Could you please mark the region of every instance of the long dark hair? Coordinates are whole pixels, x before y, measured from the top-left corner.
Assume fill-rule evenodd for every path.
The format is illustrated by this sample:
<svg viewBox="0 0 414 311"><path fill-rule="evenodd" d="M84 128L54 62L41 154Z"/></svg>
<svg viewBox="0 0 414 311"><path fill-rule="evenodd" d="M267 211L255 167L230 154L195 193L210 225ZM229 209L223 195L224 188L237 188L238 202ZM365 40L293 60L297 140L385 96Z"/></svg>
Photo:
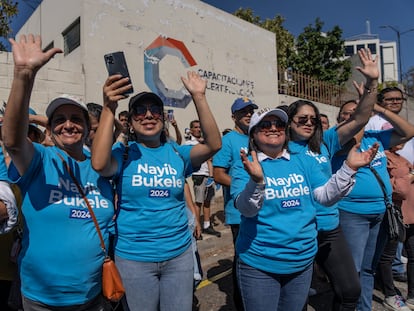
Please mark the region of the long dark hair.
<svg viewBox="0 0 414 311"><path fill-rule="evenodd" d="M304 106L308 106L312 107L315 113L316 117L318 121L315 126L315 130L313 135L308 141L308 147L311 151L320 154L320 147L323 142L323 132L322 125L320 121L320 114L319 110L316 105L309 101L303 100L297 100L290 105L287 112L288 116L288 121L286 135L286 140L291 142L294 133L291 128L291 125L293 118L297 113L300 108Z"/></svg>

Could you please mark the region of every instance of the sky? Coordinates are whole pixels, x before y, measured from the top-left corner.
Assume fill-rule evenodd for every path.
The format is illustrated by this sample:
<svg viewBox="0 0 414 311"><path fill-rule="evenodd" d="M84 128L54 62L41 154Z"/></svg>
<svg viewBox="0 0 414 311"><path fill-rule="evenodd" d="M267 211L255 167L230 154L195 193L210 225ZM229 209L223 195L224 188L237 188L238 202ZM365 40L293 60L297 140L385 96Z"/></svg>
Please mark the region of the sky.
<svg viewBox="0 0 414 311"><path fill-rule="evenodd" d="M262 19L271 18L280 15L285 18L284 27L295 36L303 32L303 28L313 23L318 16L324 23L323 31L329 31L337 24L343 31L343 39L353 36L367 33L367 21L369 21L371 34L378 34L380 39L386 41L397 41L397 32L389 28L383 28L379 26L388 25L392 26L400 32L400 42L403 73L414 66L414 31L403 34L406 30L414 29L414 0L365 0L345 0L341 1L329 0L202 0L202 1L232 14L239 8L251 8L255 14ZM17 32L26 19L30 16L33 10L41 0L21 0L19 4L19 13L11 22L12 29ZM8 43L2 39L2 43Z"/></svg>
<svg viewBox="0 0 414 311"><path fill-rule="evenodd" d="M388 25L393 26L400 34L400 42L403 73L405 73L409 68L414 67L414 0L379 0L375 1L371 0L345 0L341 1L329 0L201 0L204 2L230 13L234 13L239 8L251 8L255 15L260 17L263 20L267 18L272 19L279 14L286 19L282 26L295 36L303 32L303 28L311 24L313 25L318 16L324 24L323 31L329 31L337 24L343 31L343 39L357 35L367 33L367 20L369 21L370 27L370 33L379 35L380 40L397 42L397 32L387 28L382 28L379 26ZM413 30L404 34L402 33L413 28Z"/></svg>

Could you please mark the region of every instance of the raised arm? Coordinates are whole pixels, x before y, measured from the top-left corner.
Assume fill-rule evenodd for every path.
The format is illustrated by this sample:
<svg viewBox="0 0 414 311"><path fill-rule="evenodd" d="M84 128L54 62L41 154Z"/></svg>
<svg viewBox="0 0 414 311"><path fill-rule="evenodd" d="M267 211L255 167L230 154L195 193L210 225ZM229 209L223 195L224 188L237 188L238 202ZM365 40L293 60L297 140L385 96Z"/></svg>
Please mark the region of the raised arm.
<svg viewBox="0 0 414 311"><path fill-rule="evenodd" d="M27 137L29 122L28 111L32 89L34 84L36 74L40 68L44 65L57 53L63 52L57 48L53 48L45 52L42 51L40 36L34 36L30 34L29 36L22 35L18 43L12 39L9 40L11 44L14 62L14 74L11 88L5 112L4 121L2 129L2 136L4 144L20 175L24 174L28 168L33 157L34 151L33 145Z"/></svg>
<svg viewBox="0 0 414 311"><path fill-rule="evenodd" d="M118 101L125 98L123 94L130 86L128 78L124 78L120 75L114 75L107 78L103 88L103 109L101 114L99 126L95 134L95 137L92 146L92 155L91 159L93 168L101 175L107 177L113 176L118 169L117 162L112 157L111 153L113 142L113 130L115 119L115 112L118 106Z"/></svg>
<svg viewBox="0 0 414 311"><path fill-rule="evenodd" d="M357 85L360 93L360 100L355 111L350 119L339 125L337 131L341 145L345 144L357 133L364 127L370 118L373 107L377 100L377 92L379 72L378 65L378 56L373 61L370 49L360 49L358 54L362 64L362 67L355 67L365 76L366 80L364 87L362 88Z"/></svg>
<svg viewBox="0 0 414 311"><path fill-rule="evenodd" d="M178 145L181 145L182 141L182 135L177 123L177 122L174 117L170 122L174 129L175 133L176 141Z"/></svg>
<svg viewBox="0 0 414 311"><path fill-rule="evenodd" d="M413 137L414 137L414 126L406 120L398 115L387 109L377 104L375 104L374 108L374 112L378 113L386 120L392 125L394 130L390 142L390 147L392 147L404 143Z"/></svg>
<svg viewBox="0 0 414 311"><path fill-rule="evenodd" d="M203 144L198 144L193 147L191 151L192 167L197 167L215 154L221 147L221 137L215 120L208 105L205 94L207 82L199 76L196 72L191 71L187 73L187 78L183 77L181 78L184 85L192 96L201 126L203 132L204 142Z"/></svg>

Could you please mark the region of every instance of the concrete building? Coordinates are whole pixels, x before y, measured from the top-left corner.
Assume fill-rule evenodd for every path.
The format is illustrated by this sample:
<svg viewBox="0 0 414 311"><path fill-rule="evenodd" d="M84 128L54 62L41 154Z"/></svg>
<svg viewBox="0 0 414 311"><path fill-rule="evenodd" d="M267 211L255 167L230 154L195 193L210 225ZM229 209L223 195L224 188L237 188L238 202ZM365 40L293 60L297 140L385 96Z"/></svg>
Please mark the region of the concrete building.
<svg viewBox="0 0 414 311"><path fill-rule="evenodd" d="M379 58L380 72L380 76L379 80L381 83L389 81L398 81L399 79L398 58L396 41L381 41L377 34L371 34L369 22L367 20L367 33L354 36L345 39L345 56L350 57L356 55L358 50L362 48L370 48L373 57L378 56Z"/></svg>
<svg viewBox="0 0 414 311"><path fill-rule="evenodd" d="M104 54L116 51L124 51L135 92L144 91L157 92L174 111L178 123L182 131L196 116L194 105L187 100L188 96L184 91L180 78L189 70L197 71L208 80L207 97L221 130L232 126L230 107L236 97L248 96L260 106L274 106L278 104L276 64L276 39L274 34L197 0L119 0L115 1L91 0L43 0L16 36L29 33L41 34L43 48L60 47L65 53L57 55L38 74L32 97L32 106L40 113L44 113L48 102L58 94L67 93L82 96L86 102L102 103L102 86L108 75L105 67ZM0 53L0 100L7 100L13 69L11 53ZM119 111L126 109L128 100L120 102Z"/></svg>

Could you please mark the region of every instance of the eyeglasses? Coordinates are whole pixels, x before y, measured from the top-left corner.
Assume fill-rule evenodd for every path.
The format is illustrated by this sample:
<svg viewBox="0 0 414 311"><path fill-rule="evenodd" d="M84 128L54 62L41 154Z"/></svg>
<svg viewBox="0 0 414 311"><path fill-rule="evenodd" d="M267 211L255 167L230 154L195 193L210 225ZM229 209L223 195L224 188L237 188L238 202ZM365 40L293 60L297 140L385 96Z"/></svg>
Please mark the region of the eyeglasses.
<svg viewBox="0 0 414 311"><path fill-rule="evenodd" d="M386 103L394 103L392 102L398 103L402 103L405 99L406 98L398 97L396 98L385 98L382 100Z"/></svg>
<svg viewBox="0 0 414 311"><path fill-rule="evenodd" d="M133 107L133 118L136 120L144 120L148 110L151 114L154 119L161 119L162 115L163 115L163 111L162 107L158 105L153 104L151 105L137 105Z"/></svg>
<svg viewBox="0 0 414 311"><path fill-rule="evenodd" d="M263 120L258 123L257 126L256 126L259 131L267 131L271 129L273 125L275 126L278 131L284 131L286 127L286 123L281 120L277 119L275 120Z"/></svg>
<svg viewBox="0 0 414 311"><path fill-rule="evenodd" d="M313 126L317 125L320 121L319 119L315 117L301 116L296 116L297 120L292 120L298 125L306 125L309 120L312 126Z"/></svg>

